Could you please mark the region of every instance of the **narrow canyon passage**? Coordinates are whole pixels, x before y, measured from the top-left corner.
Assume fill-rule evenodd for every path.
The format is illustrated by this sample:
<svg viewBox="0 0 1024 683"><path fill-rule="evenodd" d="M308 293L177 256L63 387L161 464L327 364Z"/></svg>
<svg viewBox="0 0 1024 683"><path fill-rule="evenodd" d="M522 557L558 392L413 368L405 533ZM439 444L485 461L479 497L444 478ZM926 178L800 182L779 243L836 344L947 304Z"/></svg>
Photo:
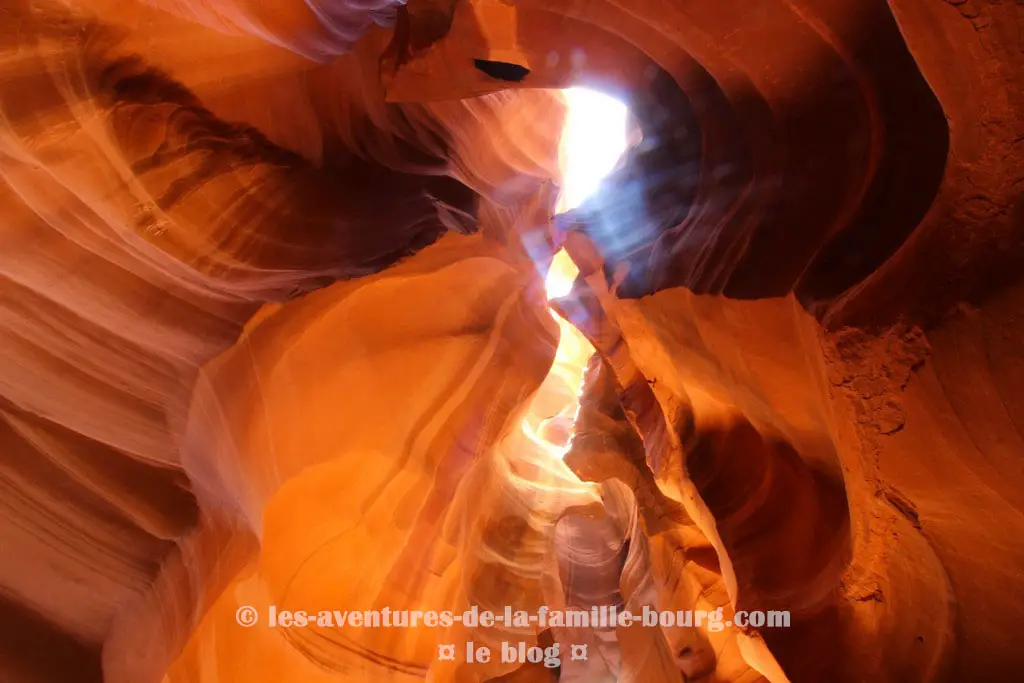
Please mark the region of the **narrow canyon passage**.
<svg viewBox="0 0 1024 683"><path fill-rule="evenodd" d="M634 0L9 0L0 11L0 683L613 683L938 683L1019 680L1024 661L1017 631L1024 605L1024 184L1023 5L989 0Z"/></svg>
<svg viewBox="0 0 1024 683"><path fill-rule="evenodd" d="M606 94L583 88L569 88L560 93L566 108L558 145L560 185L554 209L559 213L570 211L598 192L602 181L620 161L627 148L627 108L623 103ZM586 337L554 309L552 314L559 326L558 344L551 370L527 409L524 428L531 438L543 442L543 449L560 460L569 449L575 421L580 408L578 399L582 391L585 369L595 350ZM557 249L543 274L546 298L552 300L569 295L580 270L564 249Z"/></svg>

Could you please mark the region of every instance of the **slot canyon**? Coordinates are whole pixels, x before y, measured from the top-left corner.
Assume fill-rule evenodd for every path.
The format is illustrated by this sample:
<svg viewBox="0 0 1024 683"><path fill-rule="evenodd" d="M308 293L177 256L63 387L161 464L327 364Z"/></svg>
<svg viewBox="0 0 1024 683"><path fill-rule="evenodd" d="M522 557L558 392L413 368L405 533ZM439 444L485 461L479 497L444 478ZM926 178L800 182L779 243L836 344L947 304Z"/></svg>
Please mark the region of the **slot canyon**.
<svg viewBox="0 0 1024 683"><path fill-rule="evenodd" d="M668 683L991 683L1024 679L1024 208L1024 2L1020 0L2 0L0 7L0 683ZM385 628L343 620L274 625L269 615L590 610L716 615L725 623L527 624L468 619ZM558 663L503 657L506 643L560 654ZM594 124L602 101L618 107L609 129ZM740 615L786 615L786 624L742 623ZM577 170L594 176L582 190L570 179Z"/></svg>

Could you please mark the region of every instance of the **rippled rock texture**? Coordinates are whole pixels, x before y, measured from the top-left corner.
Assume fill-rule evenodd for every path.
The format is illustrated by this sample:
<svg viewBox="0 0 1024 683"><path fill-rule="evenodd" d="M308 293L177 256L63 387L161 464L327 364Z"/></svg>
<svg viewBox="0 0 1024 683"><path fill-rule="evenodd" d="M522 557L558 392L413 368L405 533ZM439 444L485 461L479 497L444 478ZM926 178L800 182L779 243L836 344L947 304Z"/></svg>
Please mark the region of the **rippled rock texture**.
<svg viewBox="0 0 1024 683"><path fill-rule="evenodd" d="M1016 681L1024 664L1017 632L1024 603L1024 181L1022 98L1024 7L1008 0L634 0L306 0L8 0L0 12L0 678L6 682L198 683L348 681ZM790 610L790 629L556 629L518 634L506 628L245 630L234 621L239 605L288 609L445 609L598 605L659 609ZM555 216L563 103L555 88L591 85L624 98L643 136L597 195L576 210ZM559 668L437 661L438 642L589 643L590 659ZM581 270L572 292L553 305L576 329L551 318L542 275L561 246ZM561 461L549 442L564 443L578 405L575 436ZM570 368L587 362L582 394Z"/></svg>

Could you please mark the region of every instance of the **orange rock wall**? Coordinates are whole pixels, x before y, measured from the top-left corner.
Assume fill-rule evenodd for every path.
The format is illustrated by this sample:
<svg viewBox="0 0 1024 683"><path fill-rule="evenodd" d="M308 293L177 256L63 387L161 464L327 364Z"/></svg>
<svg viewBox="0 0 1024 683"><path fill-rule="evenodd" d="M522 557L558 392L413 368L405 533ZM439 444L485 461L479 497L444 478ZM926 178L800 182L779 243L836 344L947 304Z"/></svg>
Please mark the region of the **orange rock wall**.
<svg viewBox="0 0 1024 683"><path fill-rule="evenodd" d="M482 26L472 1L242 2L13 0L0 11L0 643L0 680L16 682L93 681L120 683L346 680L552 680L546 668L448 665L437 661L439 631L244 630L233 621L238 605L394 604L441 609L473 604L584 605L607 601L672 609L791 609L793 627L774 631L649 630L532 633L535 642L588 642L601 659L562 665L562 680L873 681L1014 680L1021 665L1015 630L1021 608L1022 375L1020 5L1008 2L871 0L514 2L516 55L532 69L521 83L500 82L472 66L509 27ZM562 102L551 87L596 86L624 98L644 135L596 198L554 221ZM559 333L545 306L540 273L562 243L583 272L572 294L556 304L595 346L573 447L563 463L546 459L518 426L530 399L543 397ZM506 638L500 628L473 637Z"/></svg>

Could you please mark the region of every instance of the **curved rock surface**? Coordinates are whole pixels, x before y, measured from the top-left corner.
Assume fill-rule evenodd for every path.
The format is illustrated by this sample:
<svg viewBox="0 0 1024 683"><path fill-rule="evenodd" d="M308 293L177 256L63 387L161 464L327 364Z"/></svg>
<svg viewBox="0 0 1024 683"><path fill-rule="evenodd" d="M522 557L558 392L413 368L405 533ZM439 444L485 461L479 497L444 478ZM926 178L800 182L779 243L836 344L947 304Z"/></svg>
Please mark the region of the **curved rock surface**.
<svg viewBox="0 0 1024 683"><path fill-rule="evenodd" d="M1024 602L1024 204L1023 6L1003 0L724 0L681 3L664 0L280 0L11 0L0 11L0 677L13 683L196 683L344 681L637 681L808 682L1016 680L1024 664L1016 633ZM282 630L238 625L236 610L466 610L616 607L620 609L789 611L789 628L452 626L379 629L321 624ZM557 88L592 86L624 99L642 135L591 201L556 216L564 103ZM442 661L437 646L472 640L498 650L504 640L561 649L562 664ZM542 277L562 247L580 271L571 293L547 305ZM588 646L586 661L568 657L574 643Z"/></svg>

